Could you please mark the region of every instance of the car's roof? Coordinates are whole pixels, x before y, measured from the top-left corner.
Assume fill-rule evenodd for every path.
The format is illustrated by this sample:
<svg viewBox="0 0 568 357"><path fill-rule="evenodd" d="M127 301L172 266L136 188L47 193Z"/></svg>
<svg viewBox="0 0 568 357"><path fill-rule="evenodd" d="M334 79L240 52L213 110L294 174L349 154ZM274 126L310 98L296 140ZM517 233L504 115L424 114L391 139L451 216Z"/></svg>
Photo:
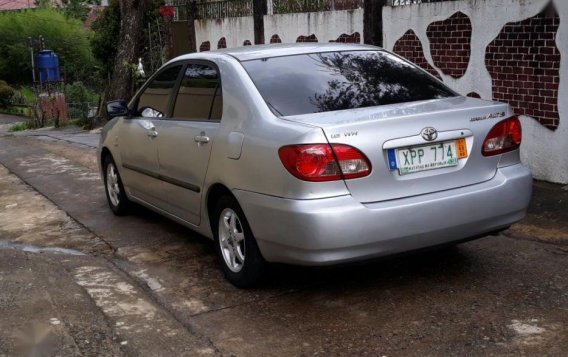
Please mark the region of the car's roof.
<svg viewBox="0 0 568 357"><path fill-rule="evenodd" d="M215 54L225 54L234 57L240 61L244 61L256 59L292 55L300 54L326 52L339 51L370 50L378 50L381 48L375 46L356 44L326 43L292 43L288 44L274 44L247 46L234 48L222 49L199 53L202 57L208 53ZM195 53L181 56L175 59L180 60L194 58Z"/></svg>

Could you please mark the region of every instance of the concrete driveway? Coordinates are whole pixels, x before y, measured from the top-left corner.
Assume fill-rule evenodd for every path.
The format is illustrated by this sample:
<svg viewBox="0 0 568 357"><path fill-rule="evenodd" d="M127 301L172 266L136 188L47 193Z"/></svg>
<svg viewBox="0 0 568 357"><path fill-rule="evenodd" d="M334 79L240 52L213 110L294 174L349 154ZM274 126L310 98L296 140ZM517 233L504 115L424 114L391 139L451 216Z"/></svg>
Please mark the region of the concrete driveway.
<svg viewBox="0 0 568 357"><path fill-rule="evenodd" d="M94 354L119 355L224 355L247 356L367 355L372 356L467 356L568 355L568 193L559 186L536 181L534 201L528 218L500 235L488 237L450 249L353 266L322 269L275 266L267 285L253 290L238 290L224 280L217 265L212 242L141 207L128 217L114 217L107 206L94 155L98 134L67 130L36 132L0 137L0 192L0 262L0 308L4 308L0 322L0 353L12 354L22 345L12 331L30 323L51 328L51 347L61 355ZM27 306L41 307L44 303L49 314L21 314ZM46 297L42 300L15 302L30 294ZM27 295L17 286L32 284ZM28 348L45 345L29 342ZM61 297L61 289L67 289L69 293Z"/></svg>
<svg viewBox="0 0 568 357"><path fill-rule="evenodd" d="M10 128L13 124L25 121L25 118L17 116L5 114L0 113L0 135L8 133Z"/></svg>

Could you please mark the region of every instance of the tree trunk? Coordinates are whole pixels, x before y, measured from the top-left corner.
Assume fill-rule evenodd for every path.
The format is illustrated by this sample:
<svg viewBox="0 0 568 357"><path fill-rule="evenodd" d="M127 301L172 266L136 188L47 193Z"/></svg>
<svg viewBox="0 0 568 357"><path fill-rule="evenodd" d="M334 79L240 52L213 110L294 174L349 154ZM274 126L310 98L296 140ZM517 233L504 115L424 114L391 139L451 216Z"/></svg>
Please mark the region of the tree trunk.
<svg viewBox="0 0 568 357"><path fill-rule="evenodd" d="M267 13L267 0L253 0L253 10L254 32L254 44L265 44L264 23L264 17Z"/></svg>
<svg viewBox="0 0 568 357"><path fill-rule="evenodd" d="M146 6L147 0L120 0L121 21L119 38L117 40L117 54L113 69L112 77L108 93L109 100L118 99L129 100L134 93L135 87L134 69L138 61L140 47L140 42L142 39L143 19Z"/></svg>
<svg viewBox="0 0 568 357"><path fill-rule="evenodd" d="M364 43L368 44L382 47L383 43L383 33L382 29L383 25L382 19L383 7L387 4L387 0L364 0Z"/></svg>

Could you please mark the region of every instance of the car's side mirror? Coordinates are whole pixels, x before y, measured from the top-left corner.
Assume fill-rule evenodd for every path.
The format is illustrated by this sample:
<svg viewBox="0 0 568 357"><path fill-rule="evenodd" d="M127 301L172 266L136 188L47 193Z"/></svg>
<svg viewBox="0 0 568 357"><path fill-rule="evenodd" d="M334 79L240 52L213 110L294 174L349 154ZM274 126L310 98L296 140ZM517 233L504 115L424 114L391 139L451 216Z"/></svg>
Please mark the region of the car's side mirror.
<svg viewBox="0 0 568 357"><path fill-rule="evenodd" d="M123 100L114 100L116 101L111 101L107 102L107 106L106 107L108 116L112 119L113 118L123 116L127 116L129 115L129 111L127 103Z"/></svg>

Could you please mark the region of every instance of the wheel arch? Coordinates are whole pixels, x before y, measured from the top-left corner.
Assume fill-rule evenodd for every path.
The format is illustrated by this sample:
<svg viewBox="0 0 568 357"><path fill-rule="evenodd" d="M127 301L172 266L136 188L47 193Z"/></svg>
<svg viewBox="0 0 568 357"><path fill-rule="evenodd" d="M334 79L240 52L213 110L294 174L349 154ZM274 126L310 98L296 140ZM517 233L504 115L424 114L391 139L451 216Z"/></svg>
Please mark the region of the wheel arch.
<svg viewBox="0 0 568 357"><path fill-rule="evenodd" d="M223 184L219 183L215 183L209 187L206 197L206 205L208 218L210 227L213 233L214 227L213 216L216 204L220 198L226 195L232 197L236 200L236 198L228 187Z"/></svg>
<svg viewBox="0 0 568 357"><path fill-rule="evenodd" d="M106 146L101 149L100 160L101 164L101 168L104 163L105 158L106 160L106 157L111 156L112 158L112 154L110 150L106 147Z"/></svg>

